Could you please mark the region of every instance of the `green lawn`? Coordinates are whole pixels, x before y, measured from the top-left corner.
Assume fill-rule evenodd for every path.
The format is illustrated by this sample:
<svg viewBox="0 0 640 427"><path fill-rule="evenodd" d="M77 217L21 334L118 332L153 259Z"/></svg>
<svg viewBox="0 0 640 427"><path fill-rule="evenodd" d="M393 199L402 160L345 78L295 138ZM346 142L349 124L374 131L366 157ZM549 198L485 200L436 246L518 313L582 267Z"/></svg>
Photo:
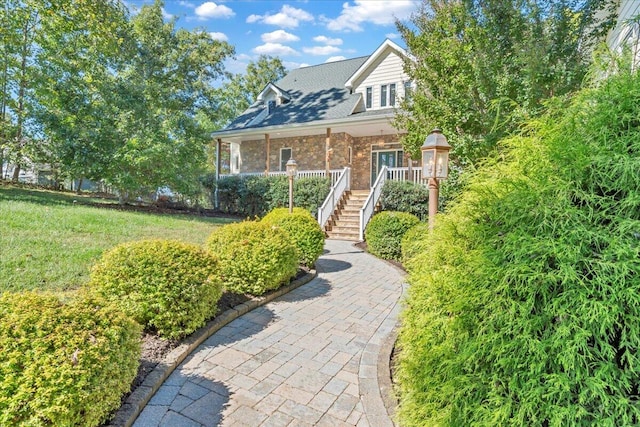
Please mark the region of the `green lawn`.
<svg viewBox="0 0 640 427"><path fill-rule="evenodd" d="M105 250L121 242L151 238L175 239L202 245L210 233L218 226L233 221L229 219L127 212L86 205L94 202L109 203L108 201L69 194L26 189L0 185L0 291L40 290L63 291L74 290L88 279L89 269Z"/></svg>

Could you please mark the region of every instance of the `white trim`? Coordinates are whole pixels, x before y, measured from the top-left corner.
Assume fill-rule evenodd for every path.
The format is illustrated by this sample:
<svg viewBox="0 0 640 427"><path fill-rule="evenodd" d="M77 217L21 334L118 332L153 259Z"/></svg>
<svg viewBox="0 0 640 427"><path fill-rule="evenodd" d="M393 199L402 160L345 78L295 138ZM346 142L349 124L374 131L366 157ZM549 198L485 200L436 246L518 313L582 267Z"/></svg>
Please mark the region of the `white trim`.
<svg viewBox="0 0 640 427"><path fill-rule="evenodd" d="M273 91L276 95L277 97L282 98L290 101L290 97L286 94L285 94L283 90L279 88L274 84L270 82L265 87L260 93L257 97L257 101L258 101L262 102L265 96L269 91L269 90Z"/></svg>
<svg viewBox="0 0 640 427"><path fill-rule="evenodd" d="M345 87L352 89L355 85L356 80L370 67L385 50L387 48L391 48L405 57L415 61L407 52L407 51L395 43L388 39L386 39L366 61L354 73L347 81L345 84Z"/></svg>
<svg viewBox="0 0 640 427"><path fill-rule="evenodd" d="M212 138L221 138L225 136L232 137L238 137L242 135L254 135L262 137L266 133L274 133L293 130L308 130L321 129L324 133L327 127L336 127L342 124L349 125L356 125L361 124L365 125L383 122L390 124L389 120L395 116L395 110L389 108L389 112L363 118L357 117L349 117L330 120L325 119L307 123L276 125L268 126L257 128L226 130L228 131L218 131L211 134Z"/></svg>

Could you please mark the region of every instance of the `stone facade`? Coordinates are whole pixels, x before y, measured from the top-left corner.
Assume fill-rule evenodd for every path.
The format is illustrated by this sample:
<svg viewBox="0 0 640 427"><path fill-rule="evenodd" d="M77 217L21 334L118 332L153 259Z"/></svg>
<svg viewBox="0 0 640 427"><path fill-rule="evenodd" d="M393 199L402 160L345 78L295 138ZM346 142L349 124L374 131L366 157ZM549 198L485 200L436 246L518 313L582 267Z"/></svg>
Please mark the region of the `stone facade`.
<svg viewBox="0 0 640 427"><path fill-rule="evenodd" d="M290 148L300 170L324 170L326 166L326 136L322 134L287 138L278 138L270 137L269 153L266 152L266 139L243 141L240 146L241 159L240 164L240 173L257 172L264 172L266 168L266 159L268 154L269 162L269 172L280 171L280 153L282 148ZM352 179L351 186L353 190L368 189L371 185L372 152L376 151L393 150L401 151L402 147L396 135L353 137L347 133L336 133L331 135L329 159L329 169L341 169L348 166L352 168ZM406 155L401 164L407 166Z"/></svg>

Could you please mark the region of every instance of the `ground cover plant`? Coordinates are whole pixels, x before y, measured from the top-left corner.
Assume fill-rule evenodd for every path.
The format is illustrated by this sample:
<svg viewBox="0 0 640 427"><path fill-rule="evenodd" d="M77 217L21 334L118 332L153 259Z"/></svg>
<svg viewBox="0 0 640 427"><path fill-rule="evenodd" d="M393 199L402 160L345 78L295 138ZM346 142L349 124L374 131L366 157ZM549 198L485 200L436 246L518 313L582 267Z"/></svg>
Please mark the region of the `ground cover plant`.
<svg viewBox="0 0 640 427"><path fill-rule="evenodd" d="M501 141L501 155L491 160L470 180L466 190L444 215L437 217L435 230L426 236L426 245L408 262L410 289L399 340L400 358L397 374L401 402L399 416L403 426L593 426L639 425L640 421L639 387L640 307L640 151L640 77L626 72L599 82L570 101L555 100L548 105L549 112L539 120L529 122L525 134Z"/></svg>
<svg viewBox="0 0 640 427"><path fill-rule="evenodd" d="M115 409L120 406L122 394L128 391L136 374L140 352L140 326L119 311L97 300L78 299L68 303L61 303L56 296L29 292L13 293L7 292L0 295L0 426L98 426Z"/></svg>
<svg viewBox="0 0 640 427"><path fill-rule="evenodd" d="M90 203L117 203L115 201L54 192L0 185L0 287L0 291L10 290L14 291L35 289L57 291L75 289L88 280L90 267L98 260L104 251L122 242L151 238L175 239L202 245L212 230L221 225L233 221L229 219L182 215L163 215L107 209L86 205Z"/></svg>
<svg viewBox="0 0 640 427"><path fill-rule="evenodd" d="M283 230L264 222L250 221L245 221L240 223L228 224L212 232L207 241L207 248L220 259L220 272L225 290L240 294L260 295L270 290L276 289L289 280L297 274L299 254L291 237Z"/></svg>
<svg viewBox="0 0 640 427"><path fill-rule="evenodd" d="M119 245L105 253L99 262L93 267L87 289L98 294L118 307L150 331L156 332L159 336L170 339L178 339L190 334L214 316L217 310L216 305L222 294L222 286L218 274L218 259L199 246L175 241L158 239L129 242Z"/></svg>
<svg viewBox="0 0 640 427"><path fill-rule="evenodd" d="M312 216L310 212L302 208L294 208L291 214L288 208L276 208L267 214L261 221L283 229L289 234L298 250L300 264L311 268L322 253L324 248L325 236L323 231L319 225L317 220Z"/></svg>
<svg viewBox="0 0 640 427"><path fill-rule="evenodd" d="M415 215L404 212L388 211L383 211L373 216L367 225L365 231L365 239L367 243L368 250L373 254L383 259L400 261L402 256L401 248L402 238L408 230L420 223L420 220Z"/></svg>

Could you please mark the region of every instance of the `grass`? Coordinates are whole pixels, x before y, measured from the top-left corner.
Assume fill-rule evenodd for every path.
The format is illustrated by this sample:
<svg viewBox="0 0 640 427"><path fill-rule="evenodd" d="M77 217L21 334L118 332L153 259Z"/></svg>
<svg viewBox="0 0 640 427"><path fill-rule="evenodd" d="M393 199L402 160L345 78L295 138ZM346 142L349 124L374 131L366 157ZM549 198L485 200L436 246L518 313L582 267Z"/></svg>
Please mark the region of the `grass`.
<svg viewBox="0 0 640 427"><path fill-rule="evenodd" d="M55 292L75 290L88 279L90 268L103 252L122 242L153 238L174 239L202 245L210 233L218 226L233 221L229 219L123 211L90 205L98 203L115 203L108 200L70 194L20 188L0 185L0 291L46 290Z"/></svg>

